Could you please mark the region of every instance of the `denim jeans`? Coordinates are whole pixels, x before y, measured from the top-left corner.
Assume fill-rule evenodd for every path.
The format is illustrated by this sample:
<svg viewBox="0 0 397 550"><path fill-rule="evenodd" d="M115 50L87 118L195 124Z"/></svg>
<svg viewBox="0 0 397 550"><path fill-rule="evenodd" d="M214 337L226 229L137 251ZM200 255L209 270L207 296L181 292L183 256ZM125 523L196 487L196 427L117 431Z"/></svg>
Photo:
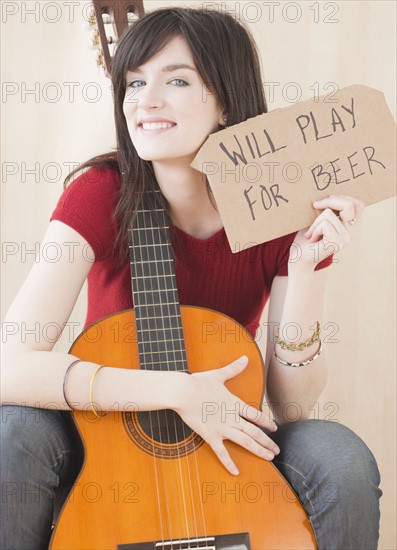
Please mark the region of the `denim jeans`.
<svg viewBox="0 0 397 550"><path fill-rule="evenodd" d="M307 420L284 425L270 435L282 450L273 462L295 490L310 519L319 549L358 550L373 550L377 548L379 528L379 499L382 493L378 487L380 478L376 462L371 452L362 440L349 429L338 423L318 420ZM82 464L82 446L69 413L60 411L36 409L28 407L2 406L1 411L1 472L2 476L1 525L1 550L39 550L47 548L50 537L53 518L59 510Z"/></svg>

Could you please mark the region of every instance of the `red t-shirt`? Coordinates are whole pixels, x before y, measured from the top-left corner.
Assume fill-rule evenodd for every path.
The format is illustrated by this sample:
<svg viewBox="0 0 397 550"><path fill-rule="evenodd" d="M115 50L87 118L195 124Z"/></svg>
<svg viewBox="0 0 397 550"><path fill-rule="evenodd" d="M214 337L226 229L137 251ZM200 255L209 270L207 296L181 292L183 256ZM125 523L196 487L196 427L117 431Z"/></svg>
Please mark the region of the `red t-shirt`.
<svg viewBox="0 0 397 550"><path fill-rule="evenodd" d="M177 261L175 267L180 304L210 308L228 315L243 325L254 336L264 307L268 299L273 279L276 275L288 276L289 250L297 232L292 233L233 254L223 228L207 239L196 239L175 226L176 237L173 252ZM117 233L117 226L112 217L117 202L120 180L119 173L111 169L92 168L72 182L63 193L50 219L59 220L76 230L91 246L95 254L95 261L88 275L88 308L85 326L109 315L132 307L132 298L130 268L128 260L121 267L112 249ZM316 265L315 271L332 264L332 255Z"/></svg>

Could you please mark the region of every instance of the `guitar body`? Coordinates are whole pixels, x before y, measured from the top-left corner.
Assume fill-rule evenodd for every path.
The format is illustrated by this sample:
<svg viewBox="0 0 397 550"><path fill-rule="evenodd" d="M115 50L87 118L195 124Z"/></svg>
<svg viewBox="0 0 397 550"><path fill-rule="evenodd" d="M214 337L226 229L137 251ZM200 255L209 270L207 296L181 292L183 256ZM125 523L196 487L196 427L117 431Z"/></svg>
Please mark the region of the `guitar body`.
<svg viewBox="0 0 397 550"><path fill-rule="evenodd" d="M98 419L87 406L87 411L76 411L72 413L85 445L85 458L82 470L64 505L50 543L51 549L150 549L157 541L159 549L206 548L249 548L258 550L315 549L316 545L308 518L291 488L272 463L257 457L229 441L224 442L241 472L237 477L229 474L207 444L195 432L185 433L183 425L176 430L172 424L153 435L151 422L159 417L156 411L142 414L150 416L149 426L134 413L109 413ZM263 399L263 363L258 347L247 331L232 319L211 310L181 306L182 319L188 365L190 373L222 367L244 354L249 357L249 364L242 374L225 383L229 390L259 409ZM119 368L138 369L139 363L134 311L130 310L109 317L93 325L80 335L70 352L82 359ZM203 406L204 418L214 413L222 404L208 403ZM245 534L246 546L227 537L237 533ZM204 537L224 536L214 543ZM223 411L226 416L234 411Z"/></svg>

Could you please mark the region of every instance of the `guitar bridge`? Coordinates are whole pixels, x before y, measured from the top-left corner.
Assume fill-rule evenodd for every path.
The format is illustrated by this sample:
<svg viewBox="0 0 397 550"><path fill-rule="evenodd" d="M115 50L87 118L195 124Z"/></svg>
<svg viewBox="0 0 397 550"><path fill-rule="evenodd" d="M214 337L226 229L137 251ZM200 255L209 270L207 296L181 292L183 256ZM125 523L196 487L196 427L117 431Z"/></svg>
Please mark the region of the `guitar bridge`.
<svg viewBox="0 0 397 550"><path fill-rule="evenodd" d="M118 545L117 550L251 550L249 538L249 533L238 533L236 534L227 534L223 535L181 539L174 539L166 541L145 542L129 544Z"/></svg>

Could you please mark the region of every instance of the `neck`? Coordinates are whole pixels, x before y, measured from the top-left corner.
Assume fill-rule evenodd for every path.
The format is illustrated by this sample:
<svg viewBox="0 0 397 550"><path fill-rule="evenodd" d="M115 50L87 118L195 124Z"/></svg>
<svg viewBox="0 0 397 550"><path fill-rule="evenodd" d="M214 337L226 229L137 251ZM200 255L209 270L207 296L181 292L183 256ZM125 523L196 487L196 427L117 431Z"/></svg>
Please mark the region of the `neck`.
<svg viewBox="0 0 397 550"><path fill-rule="evenodd" d="M204 175L190 166L188 162L184 164L173 162L153 162L153 168L159 186L169 205L171 220L176 226L193 236L204 239L210 236L223 227L219 214L211 202L207 190L206 179Z"/></svg>

